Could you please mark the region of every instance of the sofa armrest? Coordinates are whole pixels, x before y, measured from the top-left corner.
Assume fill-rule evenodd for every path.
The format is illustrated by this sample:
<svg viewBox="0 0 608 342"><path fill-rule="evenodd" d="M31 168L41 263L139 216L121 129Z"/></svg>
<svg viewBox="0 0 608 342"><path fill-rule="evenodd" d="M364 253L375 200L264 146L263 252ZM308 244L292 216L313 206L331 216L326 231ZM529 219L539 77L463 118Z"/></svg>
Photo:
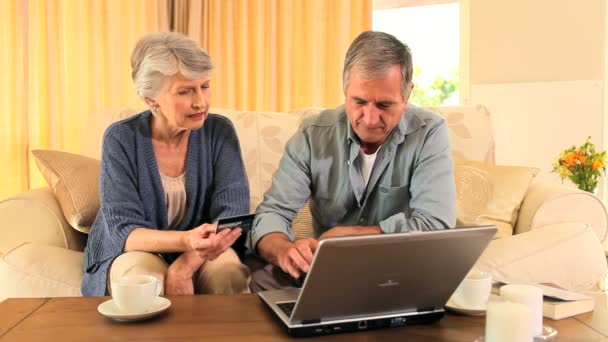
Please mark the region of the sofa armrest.
<svg viewBox="0 0 608 342"><path fill-rule="evenodd" d="M78 252L59 247L35 243L24 243L9 251L0 258L0 301L6 298L39 297L67 297L80 296L80 285L83 273L83 252Z"/></svg>
<svg viewBox="0 0 608 342"><path fill-rule="evenodd" d="M478 269L492 273L496 277L500 277L532 283L551 283L568 290L575 291L597 290L600 281L606 273L607 267L605 254L595 232L589 225L581 223L562 223L540 227L531 231L491 241L475 265Z"/></svg>
<svg viewBox="0 0 608 342"><path fill-rule="evenodd" d="M567 222L574 222L587 224L592 227L600 241L603 242L606 237L608 226L608 219L606 209L602 202L592 194L587 192L563 185L537 179L532 182L529 187L520 209L514 231L516 235L542 226Z"/></svg>
<svg viewBox="0 0 608 342"><path fill-rule="evenodd" d="M82 252L86 243L86 235L75 230L68 224L54 195L49 188L40 188L15 195L0 201L0 254L5 255L17 246L27 242L34 242L46 245L59 247Z"/></svg>

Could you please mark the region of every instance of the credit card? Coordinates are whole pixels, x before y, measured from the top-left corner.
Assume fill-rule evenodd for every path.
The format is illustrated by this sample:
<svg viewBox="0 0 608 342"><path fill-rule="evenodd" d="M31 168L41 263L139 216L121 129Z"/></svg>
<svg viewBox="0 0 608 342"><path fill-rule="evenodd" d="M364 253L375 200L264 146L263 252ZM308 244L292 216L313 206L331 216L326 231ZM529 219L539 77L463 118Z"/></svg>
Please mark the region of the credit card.
<svg viewBox="0 0 608 342"><path fill-rule="evenodd" d="M232 229L240 227L244 233L250 230L254 220L256 214L246 214L242 215L220 218L218 221L218 225L216 233L218 233L224 229Z"/></svg>

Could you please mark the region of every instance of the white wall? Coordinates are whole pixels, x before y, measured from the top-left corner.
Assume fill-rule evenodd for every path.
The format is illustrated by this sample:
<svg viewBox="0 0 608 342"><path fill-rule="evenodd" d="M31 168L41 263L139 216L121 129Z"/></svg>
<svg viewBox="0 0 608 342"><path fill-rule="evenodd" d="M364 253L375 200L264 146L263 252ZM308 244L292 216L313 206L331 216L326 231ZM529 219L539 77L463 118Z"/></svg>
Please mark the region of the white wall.
<svg viewBox="0 0 608 342"><path fill-rule="evenodd" d="M554 161L559 153L567 147L581 144L589 134L595 142L601 143L602 137L603 88L601 81L570 81L482 84L474 84L471 89L471 97L478 103L482 103L488 107L492 115L493 129L496 141L496 164L534 166L543 170L540 176L548 177Z"/></svg>
<svg viewBox="0 0 608 342"><path fill-rule="evenodd" d="M467 77L470 83L470 103L487 105L493 115L497 150L497 163L536 166L548 174L554 159L560 151L574 144L580 145L589 134L598 147L607 146L604 142L604 78L606 15L606 0L466 0L468 20L468 51L469 61Z"/></svg>
<svg viewBox="0 0 608 342"><path fill-rule="evenodd" d="M470 75L471 83L507 83L549 81L598 80L603 79L603 67L605 23L605 0L469 0L470 22Z"/></svg>

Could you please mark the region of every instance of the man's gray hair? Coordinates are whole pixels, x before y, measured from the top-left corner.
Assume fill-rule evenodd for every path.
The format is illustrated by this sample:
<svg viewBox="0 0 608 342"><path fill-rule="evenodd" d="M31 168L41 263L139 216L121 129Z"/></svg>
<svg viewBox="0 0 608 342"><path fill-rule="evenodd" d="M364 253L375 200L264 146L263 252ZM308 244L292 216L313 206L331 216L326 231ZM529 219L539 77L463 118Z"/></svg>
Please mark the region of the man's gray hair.
<svg viewBox="0 0 608 342"><path fill-rule="evenodd" d="M373 78L384 76L390 67L394 65L399 65L401 69L402 81L401 91L404 98L411 86L413 72L412 59L411 53L409 47L390 34L382 32L377 32L367 31L360 34L351 44L346 54L343 72L343 89L345 93L348 86L350 71L354 69L366 77Z"/></svg>
<svg viewBox="0 0 608 342"><path fill-rule="evenodd" d="M137 94L142 97L149 97L155 99L159 96L168 78L178 73L190 79L197 79L207 76L213 67L210 57L193 39L176 32L161 32L159 33L151 33L144 36L137 42L132 52L131 58L132 78Z"/></svg>

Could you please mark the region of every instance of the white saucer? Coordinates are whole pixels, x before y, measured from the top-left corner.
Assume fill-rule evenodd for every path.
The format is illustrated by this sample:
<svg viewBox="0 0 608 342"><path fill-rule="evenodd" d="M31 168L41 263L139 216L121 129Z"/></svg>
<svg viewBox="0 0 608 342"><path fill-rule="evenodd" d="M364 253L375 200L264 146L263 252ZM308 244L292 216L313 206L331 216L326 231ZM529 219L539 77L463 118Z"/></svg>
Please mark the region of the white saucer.
<svg viewBox="0 0 608 342"><path fill-rule="evenodd" d="M475 308L465 308L460 306L456 304L450 299L445 305L445 308L450 311L461 314L468 315L476 316L485 315L486 310L486 306Z"/></svg>
<svg viewBox="0 0 608 342"><path fill-rule="evenodd" d="M162 297L157 297L154 302L151 308L144 312L130 313L125 313L118 309L118 308L112 299L110 299L102 303L98 307L98 312L107 317L113 319L117 321L137 321L146 319L157 315L161 313L170 307L171 303L169 299Z"/></svg>

